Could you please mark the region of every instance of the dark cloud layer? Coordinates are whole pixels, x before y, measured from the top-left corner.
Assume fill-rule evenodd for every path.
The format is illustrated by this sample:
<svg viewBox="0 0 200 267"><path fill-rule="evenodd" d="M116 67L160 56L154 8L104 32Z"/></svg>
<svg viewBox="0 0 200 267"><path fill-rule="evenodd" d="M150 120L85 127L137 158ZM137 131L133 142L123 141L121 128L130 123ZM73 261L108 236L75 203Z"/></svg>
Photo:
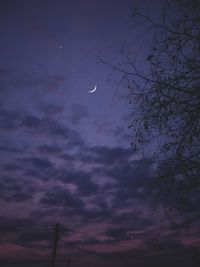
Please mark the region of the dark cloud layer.
<svg viewBox="0 0 200 267"><path fill-rule="evenodd" d="M65 126L61 123L54 119L50 117L44 117L40 118L36 116L31 114L27 114L20 111L8 111L4 109L0 109L0 129L3 131L19 131L23 134L25 134L31 130L31 134L42 135L46 136L50 138L62 138L67 141L69 146L73 147L76 146L80 146L83 142L82 138L77 132L70 128Z"/></svg>
<svg viewBox="0 0 200 267"><path fill-rule="evenodd" d="M83 202L79 199L75 197L66 189L65 190L60 187L53 187L48 191L40 201L40 203L46 206L55 206L68 208L72 208L75 210L80 208L78 207L83 207Z"/></svg>
<svg viewBox="0 0 200 267"><path fill-rule="evenodd" d="M1 191L0 198L4 200L4 201L16 203L17 202L23 202L31 200L33 196L35 189L35 185L29 182L27 185L26 182L21 180L21 179L18 180L15 178L8 177L4 176L6 177L1 177L0 185Z"/></svg>
<svg viewBox="0 0 200 267"><path fill-rule="evenodd" d="M14 205L26 202L30 209L26 219L17 220L13 223L8 217L2 217L1 224L1 231L5 233L2 237L1 244L5 242L4 236L11 233L10 242L23 248L40 249L47 251L51 248L51 241L53 237L53 229L49 233L37 228L38 222L40 226L47 222L51 225L52 221L62 220L70 222L73 232L68 234L72 238L77 234L72 222L74 221L83 228L88 227L92 229L92 225L97 223L105 224L102 233L95 232L87 237L71 241L61 246L81 246L87 248L99 246L120 246L124 242L133 242L133 238L146 240L145 247L141 250L136 251L104 254L104 259L108 258L114 262L118 259L120 261L124 259L127 265L136 261L139 266L147 266L142 259L142 253L156 266L163 263L165 252L185 249L179 240L175 239L173 245L170 238L164 240L155 247L149 236L131 233L144 231L154 226L154 219L146 217L140 212L134 210L135 201L141 200L148 205L149 201L149 189L148 184L151 177L152 160L132 160L132 150L119 147L88 147L82 143L77 143L77 150L67 157L63 147L57 143L52 142L47 145L36 146L35 150L20 152L20 156L4 163L1 168L4 175L1 179L0 188L0 199ZM151 246L155 252L159 248L164 254L161 258L146 256ZM1 152L14 153L5 144ZM44 126L38 125L30 120L31 127L37 129ZM57 124L52 124L49 131L54 133L53 127L57 128ZM88 169L83 166L89 161L91 165ZM28 126L23 123L20 128L25 130ZM25 228L22 232L18 232L17 227ZM33 182L33 178L37 178L39 183ZM31 203L35 198L37 205ZM68 160L73 164L68 166ZM169 257L174 261L173 255ZM81 150L85 147L85 153ZM104 184L98 182L104 180ZM122 210L126 207L130 210Z"/></svg>

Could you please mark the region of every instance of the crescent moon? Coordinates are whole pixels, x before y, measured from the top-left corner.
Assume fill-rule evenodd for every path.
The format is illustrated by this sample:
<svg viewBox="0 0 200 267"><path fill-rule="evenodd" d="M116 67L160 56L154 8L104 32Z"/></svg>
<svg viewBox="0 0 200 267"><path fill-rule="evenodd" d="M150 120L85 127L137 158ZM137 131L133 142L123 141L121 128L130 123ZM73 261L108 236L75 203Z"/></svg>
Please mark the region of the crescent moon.
<svg viewBox="0 0 200 267"><path fill-rule="evenodd" d="M94 88L94 89L87 92L91 93L95 92L97 88L96 84Z"/></svg>

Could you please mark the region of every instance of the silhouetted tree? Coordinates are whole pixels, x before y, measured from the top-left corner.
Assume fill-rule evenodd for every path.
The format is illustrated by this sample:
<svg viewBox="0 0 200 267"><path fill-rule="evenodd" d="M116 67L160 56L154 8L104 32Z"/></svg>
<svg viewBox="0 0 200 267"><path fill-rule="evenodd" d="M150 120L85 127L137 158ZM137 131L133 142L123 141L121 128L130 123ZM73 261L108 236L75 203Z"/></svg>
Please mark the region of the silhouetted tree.
<svg viewBox="0 0 200 267"><path fill-rule="evenodd" d="M199 209L197 208L200 204L199 186L200 184L200 0L179 0L165 2L160 21L154 21L149 15L141 14L135 7L133 17L138 17L150 25L149 29L153 30L153 40L152 48L146 59L147 66L145 73L143 68L139 69L132 58L132 54L125 48L121 51L125 60L125 64L116 66L111 63L106 61L99 56L100 61L108 65L115 70L121 72L124 83L129 89L131 93L128 97L133 107L134 111L130 127L133 131L133 139L132 146L137 150L150 143L149 148L153 150L153 146L159 143L156 154L154 154L157 164L156 177L157 185L155 191L166 208L170 212L173 210L181 211L181 215L192 213L187 223L191 223L192 218L199 218Z"/></svg>

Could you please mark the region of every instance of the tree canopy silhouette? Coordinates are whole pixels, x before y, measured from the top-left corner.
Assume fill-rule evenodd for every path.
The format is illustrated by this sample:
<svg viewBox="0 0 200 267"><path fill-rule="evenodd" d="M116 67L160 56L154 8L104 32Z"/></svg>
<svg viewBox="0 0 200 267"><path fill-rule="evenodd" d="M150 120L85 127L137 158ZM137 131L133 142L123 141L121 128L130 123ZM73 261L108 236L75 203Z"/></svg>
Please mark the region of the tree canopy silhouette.
<svg viewBox="0 0 200 267"><path fill-rule="evenodd" d="M166 1L161 13L161 17L158 21L153 19L148 15L139 12L137 8L134 8L133 16L139 18L148 25L148 30L152 30L153 36L152 47L150 52L146 58L147 67L145 72L143 68L138 68L136 63L133 59L130 50L123 48L121 52L125 60L125 64L116 66L99 56L100 61L110 66L113 70L121 72L125 86L130 90L130 94L128 98L134 110L130 127L133 131L133 140L132 144L135 150L140 149L149 144L159 144L154 159L157 163L156 178L156 187L159 198L169 210L174 209L182 213L197 213L194 218L199 217L199 213L198 209L199 201L200 167L200 25L200 2L197 0L178 0L174 1Z"/></svg>

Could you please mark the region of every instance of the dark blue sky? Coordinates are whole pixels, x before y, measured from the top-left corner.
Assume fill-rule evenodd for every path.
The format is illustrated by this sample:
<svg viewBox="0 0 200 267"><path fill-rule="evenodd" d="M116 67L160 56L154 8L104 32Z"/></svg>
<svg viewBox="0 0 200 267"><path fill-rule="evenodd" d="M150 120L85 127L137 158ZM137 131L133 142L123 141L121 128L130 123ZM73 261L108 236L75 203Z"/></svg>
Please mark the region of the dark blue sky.
<svg viewBox="0 0 200 267"><path fill-rule="evenodd" d="M195 230L187 236L168 231L160 238L160 227L163 217L162 210L155 209L151 200L151 190L149 186L153 169L152 160L145 155L135 153L130 145L131 133L128 129L131 111L128 101L120 99L128 93L122 84L116 83L120 79L120 75L114 73L106 66L97 62L97 50L101 51L104 58L116 63L121 61L119 50L126 43L132 42L133 57L139 61L139 65L145 69L145 55L150 43L149 35L142 40L136 36L147 29L142 25L135 28L136 22L131 16L131 6L129 1L112 0L38 1L0 1L0 155L1 159L0 166L0 261L22 262L26 260L38 266L33 260L47 260L51 259L52 233L47 232L43 226L60 222L69 229L69 236L60 241L58 259L62 261L59 266L66 266L66 259L71 258L73 267L89 264L95 267L129 266L168 266L172 261L178 266L189 266L183 263L192 264L189 253L185 253L187 247L196 242L194 236ZM161 1L154 1L154 5L147 1L139 1L143 9L149 6L151 13L156 16ZM89 254L73 247L78 246L93 252ZM97 90L92 94L88 93L96 84Z"/></svg>

